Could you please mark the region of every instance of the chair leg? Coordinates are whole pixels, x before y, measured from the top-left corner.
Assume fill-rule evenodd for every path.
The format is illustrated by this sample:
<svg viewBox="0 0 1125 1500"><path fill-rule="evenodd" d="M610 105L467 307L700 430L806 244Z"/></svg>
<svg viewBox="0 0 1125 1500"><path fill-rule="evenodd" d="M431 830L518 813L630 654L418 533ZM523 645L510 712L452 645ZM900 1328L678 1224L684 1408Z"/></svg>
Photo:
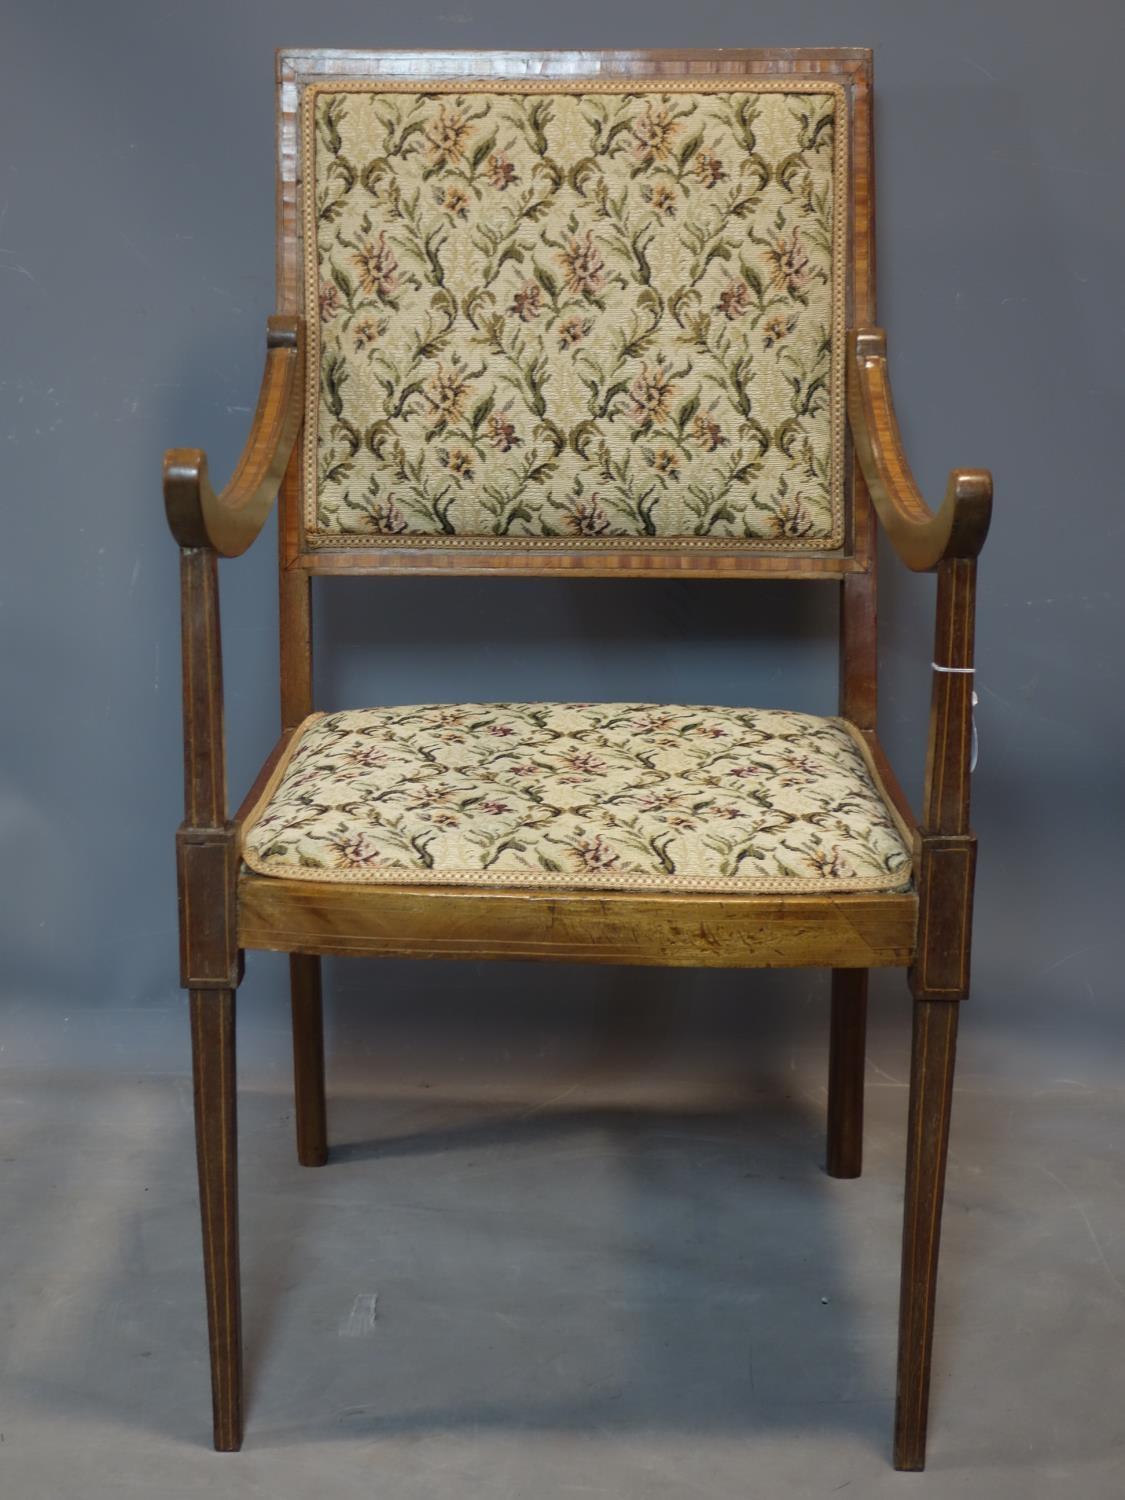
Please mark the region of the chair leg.
<svg viewBox="0 0 1125 1500"><path fill-rule="evenodd" d="M327 1146L321 967L319 956L292 953L290 960L297 1154L301 1165L312 1167L324 1165L327 1159Z"/></svg>
<svg viewBox="0 0 1125 1500"><path fill-rule="evenodd" d="M196 1139L212 1383L214 1446L217 1451L238 1451L243 1435L241 1322L237 1184L237 1132L235 1050L235 992L231 989L192 989L190 994Z"/></svg>
<svg viewBox="0 0 1125 1500"><path fill-rule="evenodd" d="M938 1256L951 1107L959 1005L955 1000L915 1000L910 1091L899 1334L898 1372L893 1465L898 1470L924 1469Z"/></svg>
<svg viewBox="0 0 1125 1500"><path fill-rule="evenodd" d="M862 1170L865 1052L868 971L864 969L834 969L832 973L826 1165L828 1174L840 1178L857 1178Z"/></svg>

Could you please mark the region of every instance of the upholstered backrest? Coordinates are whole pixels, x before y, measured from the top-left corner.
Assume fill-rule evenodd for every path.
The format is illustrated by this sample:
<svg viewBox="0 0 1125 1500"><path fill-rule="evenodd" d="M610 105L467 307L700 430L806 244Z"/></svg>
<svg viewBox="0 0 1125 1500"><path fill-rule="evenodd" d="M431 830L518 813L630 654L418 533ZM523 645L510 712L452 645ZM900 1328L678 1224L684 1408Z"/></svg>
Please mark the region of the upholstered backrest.
<svg viewBox="0 0 1125 1500"><path fill-rule="evenodd" d="M844 333L848 231L848 114L843 84L823 75L554 79L324 79L304 87L301 108L301 218L310 375L303 453L303 547L597 548L716 547L796 554L845 546Z"/></svg>

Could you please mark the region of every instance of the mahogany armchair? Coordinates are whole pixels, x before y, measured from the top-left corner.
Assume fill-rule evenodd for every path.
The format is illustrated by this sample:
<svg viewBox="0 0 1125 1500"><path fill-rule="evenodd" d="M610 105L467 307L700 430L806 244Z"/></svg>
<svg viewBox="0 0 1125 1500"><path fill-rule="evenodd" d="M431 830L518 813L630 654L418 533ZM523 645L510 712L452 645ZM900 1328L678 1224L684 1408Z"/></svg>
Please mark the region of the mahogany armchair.
<svg viewBox="0 0 1125 1500"><path fill-rule="evenodd" d="M936 514L919 495L902 450L875 311L871 53L861 49L666 53L281 52L278 59L278 303L251 440L229 486L216 495L201 451L170 451L163 480L168 519L181 551L186 812L177 840L182 976L189 1000L216 1448L238 1449L242 1435L234 1043L235 997L247 948L290 953L298 1159L311 1167L327 1161L320 955L516 958L649 965L831 968L827 1171L842 1178L860 1174L867 970L884 965L907 969L913 1017L894 1464L923 1467L936 1275L959 1002L967 996L975 842L968 823L976 560L989 526L992 479L982 470L955 470ZM839 591L841 673L838 719L768 710L633 704L427 705L314 714L310 578L388 573L789 580ZM216 561L249 548L280 492L281 736L239 811L227 813ZM907 568L939 574L924 808L916 820L881 749L876 727L876 519Z"/></svg>

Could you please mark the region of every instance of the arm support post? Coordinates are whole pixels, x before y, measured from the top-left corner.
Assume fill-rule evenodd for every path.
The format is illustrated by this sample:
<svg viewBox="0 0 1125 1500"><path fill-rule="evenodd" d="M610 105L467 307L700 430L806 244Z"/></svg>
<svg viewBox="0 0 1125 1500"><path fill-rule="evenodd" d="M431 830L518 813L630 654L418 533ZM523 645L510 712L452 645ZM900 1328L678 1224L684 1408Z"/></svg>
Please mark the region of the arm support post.
<svg viewBox="0 0 1125 1500"><path fill-rule="evenodd" d="M962 1000L969 994L973 892L975 879L976 840L970 829L971 746L974 687L973 662L976 560L951 560L940 564L934 648L934 665L952 670L934 670L922 823L918 862L919 921L915 961L909 976L915 1000Z"/></svg>
<svg viewBox="0 0 1125 1500"><path fill-rule="evenodd" d="M947 560L939 566L933 660L934 664L922 823L927 832L958 836L968 834L970 821L976 582L976 560Z"/></svg>
<svg viewBox="0 0 1125 1500"><path fill-rule="evenodd" d="M228 819L217 556L210 547L181 549L181 577L185 816L176 839L177 881L179 894L182 986L191 990L236 989L241 977L241 956L238 950L235 891L238 861L238 831Z"/></svg>

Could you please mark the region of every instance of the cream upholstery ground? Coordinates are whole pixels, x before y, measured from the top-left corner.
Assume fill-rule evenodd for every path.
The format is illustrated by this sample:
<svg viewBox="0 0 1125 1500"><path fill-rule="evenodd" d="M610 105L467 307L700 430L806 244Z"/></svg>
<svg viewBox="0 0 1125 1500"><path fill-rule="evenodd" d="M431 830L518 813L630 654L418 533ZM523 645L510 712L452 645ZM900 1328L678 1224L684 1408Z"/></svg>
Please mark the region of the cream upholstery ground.
<svg viewBox="0 0 1125 1500"><path fill-rule="evenodd" d="M673 537L793 548L838 546L842 539L845 109L837 86L826 81L666 82L659 90L613 80L553 88L453 81L415 89L333 83L308 89L303 137L306 303L312 367L306 428L306 533L314 544L402 543L561 538L588 547Z"/></svg>
<svg viewBox="0 0 1125 1500"><path fill-rule="evenodd" d="M302 727L243 830L243 858L255 871L317 881L746 892L899 890L909 883L911 858L905 833L876 782L857 733L846 721L786 711L626 704L547 704L436 705L366 709L313 716Z"/></svg>

